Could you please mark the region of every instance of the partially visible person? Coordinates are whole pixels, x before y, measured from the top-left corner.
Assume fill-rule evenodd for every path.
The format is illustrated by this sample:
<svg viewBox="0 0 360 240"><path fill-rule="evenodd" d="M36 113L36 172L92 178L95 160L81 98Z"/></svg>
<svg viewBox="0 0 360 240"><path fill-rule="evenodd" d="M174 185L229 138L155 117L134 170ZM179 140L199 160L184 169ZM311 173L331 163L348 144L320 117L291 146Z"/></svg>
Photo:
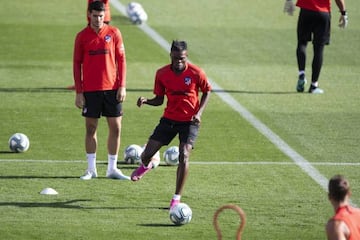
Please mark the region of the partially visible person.
<svg viewBox="0 0 360 240"><path fill-rule="evenodd" d="M327 240L360 240L360 209L351 206L350 203L351 191L349 182L344 176L340 175L334 175L330 180L328 186L328 198L332 205L334 209L335 215L327 222L326 227Z"/></svg>
<svg viewBox="0 0 360 240"><path fill-rule="evenodd" d="M126 95L126 65L125 50L121 33L117 28L104 23L105 7L104 3L100 1L94 1L89 4L88 15L90 21L89 25L77 34L75 41L73 61L73 71L76 95L75 102L76 107L81 108L85 121L86 132L85 137L85 148L88 165L87 169L81 179L88 180L97 177L96 161L98 120L102 116L106 117L108 128L108 138L107 142L108 158L108 163L106 176L110 178L124 180L130 180L130 178L122 173L117 167L118 153L120 145L120 141L122 114L122 103L125 99Z"/></svg>
<svg viewBox="0 0 360 240"><path fill-rule="evenodd" d="M149 139L141 156L142 164L131 174L131 181L138 181L148 172L152 169L153 162L151 158L162 146L167 145L178 135L179 141L179 163L177 169L176 184L175 193L170 203L170 208L179 203L188 174L189 168L189 158L197 137L200 126L202 114L208 102L211 90L211 86L207 79L205 72L201 68L187 61L188 54L187 43L184 41L173 41L171 47L170 53L171 63L157 70L155 77L154 92L155 96L150 99L143 97L139 97L137 101L137 106L140 107L146 104L152 106L161 106L164 102L164 98L166 95L167 103L163 115ZM199 98L199 92L201 92L201 98Z"/></svg>
<svg viewBox="0 0 360 240"><path fill-rule="evenodd" d="M320 73L323 63L323 55L324 47L330 43L331 4L331 0L297 0L296 6L300 8L297 27L297 47L296 52L298 67L298 79L296 88L297 92L304 92L305 85L307 81L305 76L306 58L306 50L308 42L312 40L313 48L312 72L311 79L311 83L308 92L315 94L321 94L325 91L319 87L319 79ZM335 0L335 1L340 12L339 27L344 28L348 25L348 18L344 0ZM294 9L292 0L285 0L285 5L284 9L289 15L293 15Z"/></svg>

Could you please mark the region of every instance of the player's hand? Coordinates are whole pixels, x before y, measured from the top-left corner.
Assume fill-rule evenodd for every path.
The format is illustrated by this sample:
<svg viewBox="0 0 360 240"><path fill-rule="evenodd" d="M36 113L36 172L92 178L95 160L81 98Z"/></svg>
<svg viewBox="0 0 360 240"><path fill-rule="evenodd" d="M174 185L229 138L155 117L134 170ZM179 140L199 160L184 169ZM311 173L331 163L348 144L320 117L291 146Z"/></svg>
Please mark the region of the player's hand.
<svg viewBox="0 0 360 240"><path fill-rule="evenodd" d="M289 15L292 16L294 14L295 10L295 6L293 2L293 0L285 0L284 9L283 11Z"/></svg>
<svg viewBox="0 0 360 240"><path fill-rule="evenodd" d="M137 101L137 106L140 107L148 100L144 97L139 97Z"/></svg>
<svg viewBox="0 0 360 240"><path fill-rule="evenodd" d="M81 109L81 107L82 109L85 103L85 99L83 95L83 93L77 93L76 96L75 102L75 106Z"/></svg>
<svg viewBox="0 0 360 240"><path fill-rule="evenodd" d="M116 95L117 101L119 101L121 103L125 101L126 95L126 88L124 87L120 87L117 92L117 97Z"/></svg>
<svg viewBox="0 0 360 240"><path fill-rule="evenodd" d="M342 28L346 28L348 23L348 17L346 11L344 15L343 13L340 17L339 22L339 27Z"/></svg>
<svg viewBox="0 0 360 240"><path fill-rule="evenodd" d="M201 119L199 115L197 114L193 116L191 120L193 124L198 125L201 123Z"/></svg>

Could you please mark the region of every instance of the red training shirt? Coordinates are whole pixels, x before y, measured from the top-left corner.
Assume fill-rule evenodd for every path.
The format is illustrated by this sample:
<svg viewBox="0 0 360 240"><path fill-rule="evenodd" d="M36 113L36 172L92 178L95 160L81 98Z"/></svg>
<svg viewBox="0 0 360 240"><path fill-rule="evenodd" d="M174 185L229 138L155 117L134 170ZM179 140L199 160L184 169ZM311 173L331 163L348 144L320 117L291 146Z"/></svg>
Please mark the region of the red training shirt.
<svg viewBox="0 0 360 240"><path fill-rule="evenodd" d="M117 28L104 24L104 25L97 34L89 25L76 35L74 50L73 64L75 88L77 93L94 91L113 90L126 86L126 65L125 50L121 33Z"/></svg>
<svg viewBox="0 0 360 240"><path fill-rule="evenodd" d="M360 209L352 207L348 205L338 208L337 210L334 217L331 219L337 220L344 221L349 229L350 231L350 236L349 240L359 240L360 238Z"/></svg>
<svg viewBox="0 0 360 240"><path fill-rule="evenodd" d="M330 12L331 8L331 0L298 0L296 4L296 6L300 7L301 8L313 11L324 12Z"/></svg>
<svg viewBox="0 0 360 240"><path fill-rule="evenodd" d="M108 22L107 23L111 21L111 17L110 8L109 0L88 0L88 7L90 3L96 1L102 1L105 5L105 11L104 18L104 22ZM87 21L90 22L90 20L88 16L87 15L86 13L87 19ZM86 12L88 13L88 9Z"/></svg>
<svg viewBox="0 0 360 240"><path fill-rule="evenodd" d="M154 94L158 96L162 96L166 95L167 99L167 105L164 111L163 117L176 121L191 121L193 116L196 114L199 109L200 105L198 93L200 91L204 93L211 91L211 86L207 79L205 72L200 68L195 65L190 63L186 63L186 69L180 74L175 74L171 68L171 63L157 70L155 78Z"/></svg>

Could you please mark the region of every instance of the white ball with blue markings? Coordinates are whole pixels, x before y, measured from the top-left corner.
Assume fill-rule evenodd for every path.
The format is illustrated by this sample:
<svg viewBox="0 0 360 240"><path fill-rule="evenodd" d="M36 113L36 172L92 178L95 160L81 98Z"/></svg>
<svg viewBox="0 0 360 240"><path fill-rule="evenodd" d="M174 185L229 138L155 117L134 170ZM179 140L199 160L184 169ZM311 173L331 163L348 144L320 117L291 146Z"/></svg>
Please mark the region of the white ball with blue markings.
<svg viewBox="0 0 360 240"><path fill-rule="evenodd" d="M125 163L130 164L137 164L141 163L141 155L143 151L143 148L140 146L136 144L132 144L128 146L127 146L124 152L124 159Z"/></svg>
<svg viewBox="0 0 360 240"><path fill-rule="evenodd" d="M186 224L190 222L192 218L192 211L190 207L185 203L179 203L170 209L169 213L170 219L175 225L182 225Z"/></svg>
<svg viewBox="0 0 360 240"><path fill-rule="evenodd" d="M164 152L163 157L164 160L167 165L169 165L174 166L179 164L179 150L178 146L171 146Z"/></svg>
<svg viewBox="0 0 360 240"><path fill-rule="evenodd" d="M127 6L126 11L128 16L130 20L133 24L141 24L147 21L148 17L148 16L141 4L136 2L130 2Z"/></svg>
<svg viewBox="0 0 360 240"><path fill-rule="evenodd" d="M9 142L9 147L12 152L20 153L25 152L29 149L30 145L30 143L29 139L25 134L21 133L14 133L10 138L8 144Z"/></svg>

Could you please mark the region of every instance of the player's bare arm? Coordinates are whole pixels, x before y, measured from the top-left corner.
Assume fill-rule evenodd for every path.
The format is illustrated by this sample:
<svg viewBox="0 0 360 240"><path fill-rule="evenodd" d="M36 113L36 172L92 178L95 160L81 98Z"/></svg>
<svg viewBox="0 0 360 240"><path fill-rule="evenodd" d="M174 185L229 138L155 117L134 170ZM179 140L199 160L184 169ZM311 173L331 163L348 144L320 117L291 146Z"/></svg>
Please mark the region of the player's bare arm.
<svg viewBox="0 0 360 240"><path fill-rule="evenodd" d="M347 236L349 236L349 230L346 225L343 221L331 220L327 223L326 227L327 239L330 240L347 240Z"/></svg>
<svg viewBox="0 0 360 240"><path fill-rule="evenodd" d="M163 104L164 100L164 96L155 96L154 98L150 99L148 99L144 97L139 97L137 101L137 106L140 107L145 104L153 106L159 106Z"/></svg>
<svg viewBox="0 0 360 240"><path fill-rule="evenodd" d="M195 123L200 123L201 121L201 116L209 100L210 94L210 92L204 92L201 97L200 102L200 106L198 112L192 117L192 121L197 122Z"/></svg>

